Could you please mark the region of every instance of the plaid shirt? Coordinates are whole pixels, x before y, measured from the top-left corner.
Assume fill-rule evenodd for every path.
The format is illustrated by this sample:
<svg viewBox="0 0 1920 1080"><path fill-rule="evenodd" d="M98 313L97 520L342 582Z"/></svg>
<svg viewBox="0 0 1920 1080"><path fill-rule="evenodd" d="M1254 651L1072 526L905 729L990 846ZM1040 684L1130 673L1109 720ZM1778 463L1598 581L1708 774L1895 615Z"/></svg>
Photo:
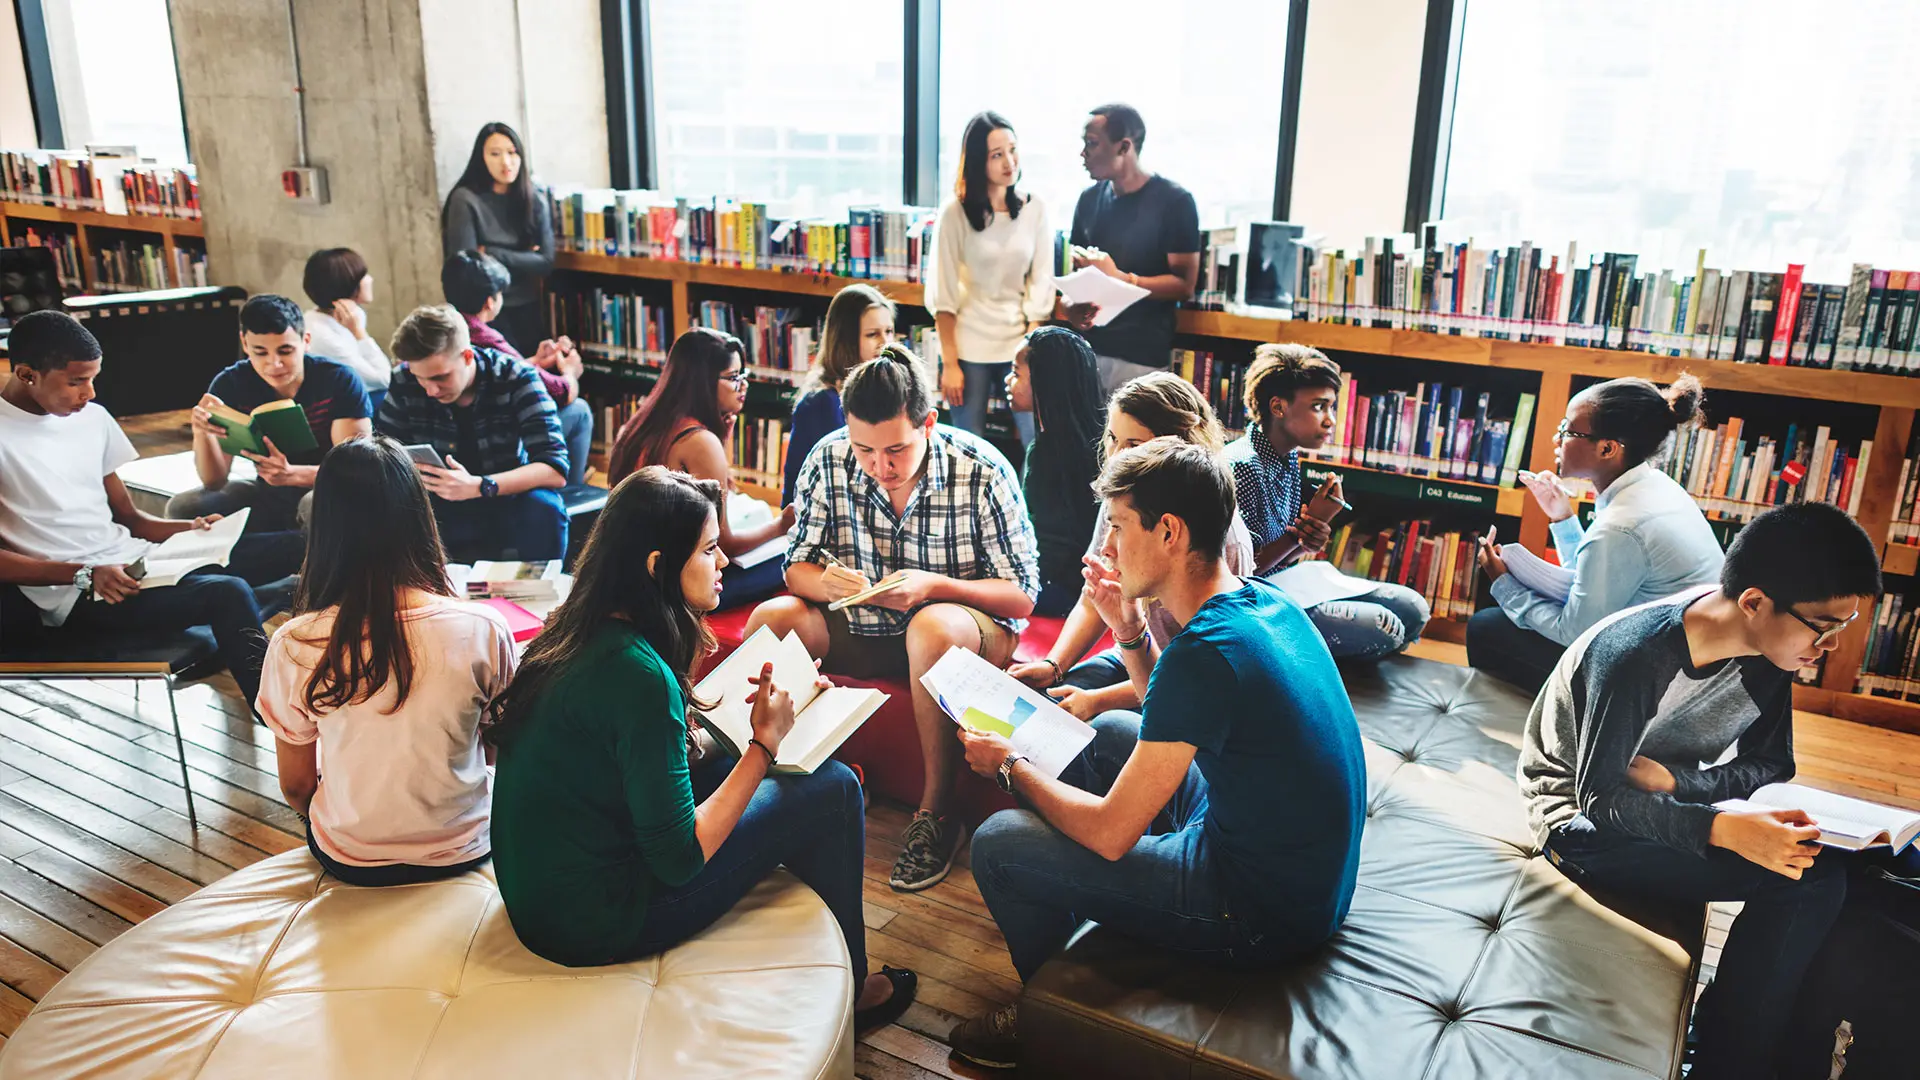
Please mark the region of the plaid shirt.
<svg viewBox="0 0 1920 1080"><path fill-rule="evenodd" d="M1233 472L1240 512L1252 538L1256 550L1273 542L1300 519L1303 501L1303 475L1297 450L1282 454L1271 444L1258 421L1250 423L1246 435L1225 447L1225 458Z"/></svg>
<svg viewBox="0 0 1920 1080"><path fill-rule="evenodd" d="M1040 590L1036 538L1015 472L1000 452L973 434L937 424L929 441L927 465L902 515L895 515L889 494L859 468L846 429L830 433L808 455L796 483L797 524L789 544L787 565L804 562L826 563L825 552L876 581L897 570L918 569L962 580L1010 579L1032 598ZM864 604L845 609L851 631L860 637L903 634L912 615ZM1017 634L1025 627L1024 620L995 619Z"/></svg>
<svg viewBox="0 0 1920 1080"><path fill-rule="evenodd" d="M432 400L404 365L396 372L374 423L378 431L407 444L429 443L444 456L452 452L473 476L492 476L535 461L549 465L563 476L568 472L568 456L554 403L532 365L486 347L475 347L474 402L468 407L474 444L469 458L460 445L460 424L455 407Z"/></svg>

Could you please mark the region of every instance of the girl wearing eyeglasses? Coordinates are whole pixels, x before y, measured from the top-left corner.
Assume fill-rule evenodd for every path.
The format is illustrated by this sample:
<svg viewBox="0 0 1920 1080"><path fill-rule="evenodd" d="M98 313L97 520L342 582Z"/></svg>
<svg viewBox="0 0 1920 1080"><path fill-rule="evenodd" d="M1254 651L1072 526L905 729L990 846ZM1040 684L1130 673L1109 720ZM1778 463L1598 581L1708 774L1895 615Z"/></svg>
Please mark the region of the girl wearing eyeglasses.
<svg viewBox="0 0 1920 1080"><path fill-rule="evenodd" d="M1700 421L1703 391L1696 377L1684 374L1664 390L1642 378L1623 378L1600 383L1573 397L1555 433L1555 470L1521 477L1552 523L1550 530L1560 563L1574 574L1565 602L1533 592L1510 575L1495 545L1483 542L1479 560L1498 607L1481 610L1468 621L1467 645L1470 664L1533 692L1543 685L1565 648L1594 623L1620 610L1718 580L1724 556L1719 543L1691 495L1660 468L1675 431ZM1587 478L1598 492L1592 524L1583 527L1559 478Z"/></svg>
<svg viewBox="0 0 1920 1080"><path fill-rule="evenodd" d="M746 404L747 388L743 343L732 335L698 326L681 335L671 347L660 380L632 418L622 426L615 439L608 463L609 486L615 486L632 473L651 464L720 484L732 500L746 497L731 493L731 442L737 417ZM751 567L729 566L723 576L722 607L754 603L778 593L783 586L781 559L769 559ZM796 514L791 505L767 523L736 529L720 514L720 547L732 560L791 530Z"/></svg>

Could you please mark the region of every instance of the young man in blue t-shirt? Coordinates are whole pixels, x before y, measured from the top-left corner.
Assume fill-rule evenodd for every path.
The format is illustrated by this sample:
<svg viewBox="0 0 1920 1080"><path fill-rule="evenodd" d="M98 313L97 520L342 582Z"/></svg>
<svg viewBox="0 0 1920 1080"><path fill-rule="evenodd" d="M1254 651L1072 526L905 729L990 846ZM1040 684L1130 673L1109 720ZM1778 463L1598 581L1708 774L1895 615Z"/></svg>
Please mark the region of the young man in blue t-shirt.
<svg viewBox="0 0 1920 1080"><path fill-rule="evenodd" d="M184 518L233 513L252 507L247 531L276 531L305 527L320 459L334 444L372 432L371 401L362 379L346 364L306 353L309 340L300 306L284 296L262 293L249 299L240 312L240 337L245 357L218 373L191 414L195 466L203 487L175 496L167 505L167 517ZM232 456L218 445L223 431L211 422L211 410L221 404L246 414L275 400L292 400L301 406L317 446L291 453L274 446L268 455L244 453L254 466L256 479L230 480Z"/></svg>
<svg viewBox="0 0 1920 1080"><path fill-rule="evenodd" d="M1236 509L1233 479L1219 459L1201 447L1162 437L1112 457L1096 485L1111 521L1102 558L1087 558L1088 594L1116 637L1144 713L1110 712L1095 719L1095 740L1058 780L1040 770L999 736L957 729L970 767L1019 797L1028 809L1001 811L981 826L973 840L973 872L1024 981L1087 920L1194 957L1241 968L1281 964L1328 940L1345 919L1356 882L1365 800L1363 750L1352 707L1328 649L1301 609L1269 581L1236 577L1225 566L1222 547ZM949 1040L959 1055L992 1068L1018 1064L1017 1006L1010 1005L956 1027ZM1154 597L1183 627L1154 664L1148 658L1143 597Z"/></svg>

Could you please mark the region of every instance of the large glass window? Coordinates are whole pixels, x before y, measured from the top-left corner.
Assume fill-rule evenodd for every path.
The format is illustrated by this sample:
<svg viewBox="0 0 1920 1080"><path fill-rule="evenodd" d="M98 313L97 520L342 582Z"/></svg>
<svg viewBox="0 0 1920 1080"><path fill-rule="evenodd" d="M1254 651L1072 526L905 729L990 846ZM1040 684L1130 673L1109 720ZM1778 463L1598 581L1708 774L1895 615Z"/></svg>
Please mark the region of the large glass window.
<svg viewBox="0 0 1920 1080"><path fill-rule="evenodd" d="M1272 217L1289 4L1282 0L1223 0L1203 5L1171 5L1158 0L967 0L941 4L940 196L950 199L965 125L971 115L987 108L1003 114L1017 131L1024 186L1044 198L1055 227L1066 228L1079 193L1090 183L1080 161L1081 132L1090 107L1120 101L1140 109L1147 127L1142 163L1189 188L1198 202L1203 227Z"/></svg>
<svg viewBox="0 0 1920 1080"><path fill-rule="evenodd" d="M783 0L650 0L655 142L661 188L683 197L724 196L778 203L783 213L835 215L854 203L899 203L903 178L903 5L896 0L836 0L831 5Z"/></svg>
<svg viewBox="0 0 1920 1080"><path fill-rule="evenodd" d="M187 161L187 146L166 0L48 0L45 6L49 47L65 144L76 151L87 144L134 145L141 155L172 165Z"/></svg>
<svg viewBox="0 0 1920 1080"><path fill-rule="evenodd" d="M1920 38L1920 6L1905 0L1862 0L1812 5L1775 0L1611 0L1468 0L1462 27L1450 151L1443 145L1441 214L1460 234L1495 243L1578 241L1583 251L1637 252L1642 265L1691 270L1700 246L1712 266L1761 270L1799 261L1818 281L1845 282L1848 262L1920 266L1920 101L1911 90L1911 44Z"/></svg>

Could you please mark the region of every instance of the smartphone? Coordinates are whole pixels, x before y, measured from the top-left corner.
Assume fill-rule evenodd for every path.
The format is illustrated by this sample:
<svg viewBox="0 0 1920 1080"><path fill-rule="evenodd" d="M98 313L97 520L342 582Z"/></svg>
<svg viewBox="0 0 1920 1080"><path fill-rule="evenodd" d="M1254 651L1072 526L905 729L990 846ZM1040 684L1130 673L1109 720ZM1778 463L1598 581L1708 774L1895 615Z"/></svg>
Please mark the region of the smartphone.
<svg viewBox="0 0 1920 1080"><path fill-rule="evenodd" d="M436 449L430 444L414 444L403 446L404 450L417 465L429 465L439 468L446 468L445 462Z"/></svg>
<svg viewBox="0 0 1920 1080"><path fill-rule="evenodd" d="M123 572L129 577L136 581L143 580L147 573L146 557L143 555L123 568Z"/></svg>

